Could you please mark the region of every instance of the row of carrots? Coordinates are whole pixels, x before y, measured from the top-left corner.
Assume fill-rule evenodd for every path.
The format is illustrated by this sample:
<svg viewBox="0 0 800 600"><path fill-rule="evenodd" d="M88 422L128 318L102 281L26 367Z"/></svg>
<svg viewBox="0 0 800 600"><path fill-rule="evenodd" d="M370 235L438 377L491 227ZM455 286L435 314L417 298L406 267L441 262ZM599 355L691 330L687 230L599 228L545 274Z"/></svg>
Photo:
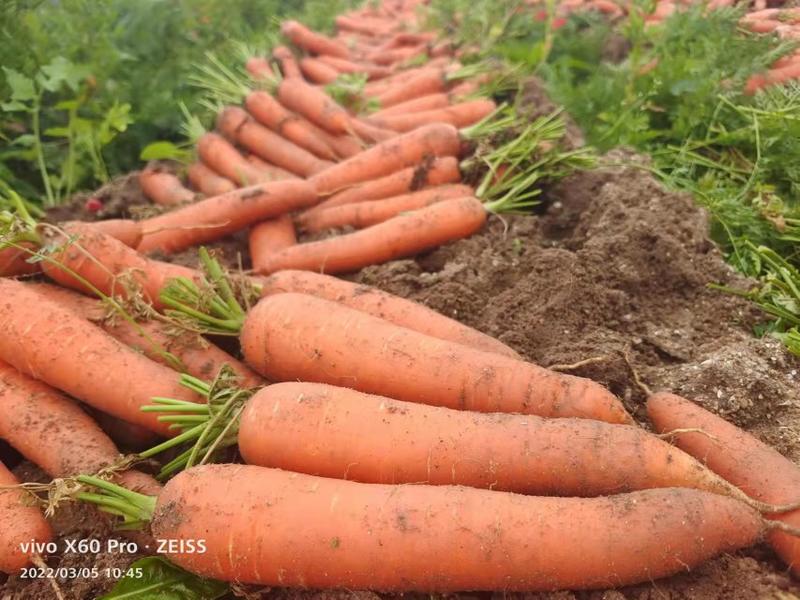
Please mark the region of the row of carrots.
<svg viewBox="0 0 800 600"><path fill-rule="evenodd" d="M82 487L73 499L96 504L130 527L145 527L154 538L206 543L207 552L193 553L188 544L172 546L167 558L196 574L227 581L275 586L392 590L544 590L615 587L685 571L714 556L767 539L792 569L800 569L800 469L759 441L692 403L666 392L648 398L648 415L662 438L637 426L619 399L596 382L538 367L498 340L413 302L330 275L421 251L478 230L488 209L461 180L460 163L471 126L495 111L489 100L466 118L448 80L454 50L431 35L398 30L398 22L414 23L419 6L412 0L385 0L336 18L339 33L330 39L291 21L282 30L304 57L275 52L283 77L220 113L218 131L202 138L189 177L201 198L167 171L148 169L141 183L153 200L178 204L168 212L136 222L33 224L23 219L4 252L13 252L0 283L0 437L54 478L76 477ZM33 558L20 543L52 538L50 526L7 468L0 467L0 570L13 574ZM201 248L201 270L148 257L152 251L170 254L249 228L254 273L229 275ZM385 102L370 118L342 108L314 84L325 76L323 65L340 72L356 67L373 79L366 86ZM297 244L296 228L312 234L347 225L363 230ZM208 340L208 334L239 338L241 360ZM163 465L157 477L136 469L133 461L155 458ZM139 453L125 458L99 424ZM246 464L203 464L226 459L234 446ZM421 55L431 56L424 66L399 66ZM341 216L352 206L361 207L358 218Z"/></svg>

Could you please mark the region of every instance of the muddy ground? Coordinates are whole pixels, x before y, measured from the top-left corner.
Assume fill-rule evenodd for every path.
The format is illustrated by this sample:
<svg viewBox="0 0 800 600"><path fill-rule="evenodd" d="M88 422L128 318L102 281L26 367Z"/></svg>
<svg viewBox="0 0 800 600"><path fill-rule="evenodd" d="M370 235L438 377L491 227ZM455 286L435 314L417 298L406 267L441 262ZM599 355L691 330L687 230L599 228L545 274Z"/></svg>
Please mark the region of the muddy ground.
<svg viewBox="0 0 800 600"><path fill-rule="evenodd" d="M481 234L413 259L367 268L352 278L420 302L501 339L532 361L595 379L611 388L645 426L644 393L634 374L652 389L669 389L697 401L759 436L800 463L800 402L797 385L799 363L774 340L753 338L752 329L762 316L746 301L708 288L710 281L743 288L751 283L736 275L707 237L708 220L686 195L667 192L642 170L616 168L574 175L546 193L546 208L533 217L493 218ZM615 591L524 595L531 600L736 600L800 598L800 582L791 578L766 544L709 562L695 572ZM49 583L12 580L0 587L0 600L57 598ZM107 535L94 516L83 512L55 520L56 529L64 536ZM95 598L108 586L108 582L59 581L63 598ZM320 593L271 590L262 595L287 599L379 598L372 593ZM125 214L124 202L108 196L109 216ZM236 248L244 248L241 238L223 244L230 260ZM101 556L100 563L126 564L131 558ZM50 557L51 566L75 563L76 558ZM463 598L500 598L500 594L477 594ZM573 364L593 358L586 366L569 369ZM118 188L130 192L130 182Z"/></svg>

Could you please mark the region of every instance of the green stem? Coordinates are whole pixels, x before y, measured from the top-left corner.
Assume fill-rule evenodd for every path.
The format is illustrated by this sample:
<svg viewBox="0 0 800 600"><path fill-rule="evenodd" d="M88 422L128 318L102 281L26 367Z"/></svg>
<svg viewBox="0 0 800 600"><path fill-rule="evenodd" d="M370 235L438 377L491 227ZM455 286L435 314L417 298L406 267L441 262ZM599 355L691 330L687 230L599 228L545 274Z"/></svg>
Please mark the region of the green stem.
<svg viewBox="0 0 800 600"><path fill-rule="evenodd" d="M41 140L40 110L41 96L41 90L37 95L32 108L32 133L34 137L34 147L37 162L45 190L47 206L51 207L55 205L55 201L50 183L48 174L45 162L43 148Z"/></svg>
<svg viewBox="0 0 800 600"><path fill-rule="evenodd" d="M122 515L128 525L132 521L150 521L154 515L157 499L153 496L143 495L97 477L81 475L75 479L80 483L88 485L98 489L98 493L82 492L76 495L78 499L95 504L102 510L118 515Z"/></svg>

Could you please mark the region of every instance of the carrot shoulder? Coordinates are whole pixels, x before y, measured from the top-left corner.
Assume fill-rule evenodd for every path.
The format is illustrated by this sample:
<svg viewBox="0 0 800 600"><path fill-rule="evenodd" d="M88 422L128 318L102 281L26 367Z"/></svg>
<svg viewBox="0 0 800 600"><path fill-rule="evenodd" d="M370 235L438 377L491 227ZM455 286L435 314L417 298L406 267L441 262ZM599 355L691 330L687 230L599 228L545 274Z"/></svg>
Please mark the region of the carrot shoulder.
<svg viewBox="0 0 800 600"><path fill-rule="evenodd" d="M280 217L264 221L252 227L249 234L249 250L254 270L259 270L267 258L274 253L297 244L297 238L294 223L290 215L285 215Z"/></svg>

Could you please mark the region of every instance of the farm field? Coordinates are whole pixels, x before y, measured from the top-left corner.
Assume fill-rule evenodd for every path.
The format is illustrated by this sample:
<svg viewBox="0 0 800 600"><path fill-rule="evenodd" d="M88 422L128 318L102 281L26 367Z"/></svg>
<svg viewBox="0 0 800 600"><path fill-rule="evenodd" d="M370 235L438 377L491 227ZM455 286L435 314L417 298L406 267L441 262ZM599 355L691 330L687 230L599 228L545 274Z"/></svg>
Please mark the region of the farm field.
<svg viewBox="0 0 800 600"><path fill-rule="evenodd" d="M138 599L510 597L562 600L800 599L800 267L796 245L800 239L800 8L774 3L570 0L303 2L190 0L14 2L0 4L0 564L0 599Z"/></svg>

